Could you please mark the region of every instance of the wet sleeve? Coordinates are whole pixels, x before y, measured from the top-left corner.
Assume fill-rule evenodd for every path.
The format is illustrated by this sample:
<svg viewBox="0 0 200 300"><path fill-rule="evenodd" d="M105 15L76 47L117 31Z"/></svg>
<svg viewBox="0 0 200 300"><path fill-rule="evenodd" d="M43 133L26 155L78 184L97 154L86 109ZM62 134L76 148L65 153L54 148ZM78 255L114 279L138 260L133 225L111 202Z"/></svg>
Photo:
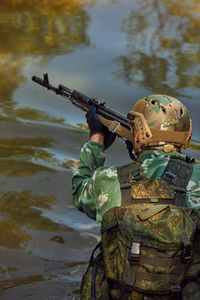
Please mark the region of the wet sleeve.
<svg viewBox="0 0 200 300"><path fill-rule="evenodd" d="M103 215L110 207L116 206L121 204L121 196L117 174L117 166L113 166L109 168L104 167L104 163L105 159L103 151L103 146L95 142L87 142L81 150L80 159L80 163L77 168L73 172L72 184L73 190L73 200L76 208L83 212L93 219L100 223Z"/></svg>

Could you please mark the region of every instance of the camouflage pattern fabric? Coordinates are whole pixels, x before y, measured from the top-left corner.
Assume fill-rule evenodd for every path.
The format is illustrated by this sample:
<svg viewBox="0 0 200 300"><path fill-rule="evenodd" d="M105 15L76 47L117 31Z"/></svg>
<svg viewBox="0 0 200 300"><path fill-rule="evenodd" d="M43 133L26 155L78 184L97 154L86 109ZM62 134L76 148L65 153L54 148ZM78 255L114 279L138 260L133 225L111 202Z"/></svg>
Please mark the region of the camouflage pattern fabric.
<svg viewBox="0 0 200 300"><path fill-rule="evenodd" d="M77 208L99 223L101 222L103 214L109 209L114 206L121 204L121 196L119 183L117 177L117 166L113 166L109 168L103 167L105 159L104 152L103 153L104 147L96 142L88 142L82 147L80 155L80 163L77 168L73 172L73 186L73 200L76 208Z"/></svg>
<svg viewBox="0 0 200 300"><path fill-rule="evenodd" d="M147 146L162 146L166 144L172 146L172 144L182 148L188 148L191 136L192 130L192 122L189 116L187 108L176 98L165 95L151 95L137 101L133 108L130 112L130 114L135 115L133 122L134 123L139 135L138 136L141 145L144 149ZM143 137L145 133L143 126L148 126L148 129L152 132L152 137L145 139ZM137 113L141 113L144 120L137 124Z"/></svg>
<svg viewBox="0 0 200 300"><path fill-rule="evenodd" d="M101 223L102 217L106 211L115 206L121 206L121 194L118 180L117 171L118 166L104 167L105 155L104 157L103 146L95 142L87 142L81 150L80 159L80 163L77 168L73 172L73 200L76 208L80 210L99 223ZM175 152L166 153L161 150L151 150L146 152L140 156L139 160L142 164L142 167L147 178L161 178L169 160L170 156L179 158L184 160L186 155ZM198 209L200 212L200 164L194 164L193 172L187 187L186 199L187 207Z"/></svg>
<svg viewBox="0 0 200 300"><path fill-rule="evenodd" d="M95 298L97 300L102 300L102 286L105 279L105 271L102 257L101 253L94 258L92 258L84 275L82 280L81 291L81 300L90 300ZM95 286L93 288L92 284L93 285Z"/></svg>
<svg viewBox="0 0 200 300"><path fill-rule="evenodd" d="M196 230L193 220L189 216L191 212L190 209L179 208L173 205L158 205L154 206L147 204L145 210L140 208L138 204L133 204L127 207L116 207L111 209L103 215L102 230L102 243L104 263L107 277L114 282L118 282L122 284L129 285L137 291L158 295L165 294L169 294L172 285L180 285L185 279L188 266L188 263L182 261L183 241L181 237L184 232L184 238L192 242L194 238ZM139 259L136 264L130 263L131 258L129 256L133 242L139 243L138 236L140 233L140 250Z"/></svg>
<svg viewBox="0 0 200 300"><path fill-rule="evenodd" d="M73 172L73 200L76 207L101 224L103 215L113 207L120 206L122 202L117 173L117 166L108 167L104 167L104 161L105 159L103 151L104 149L102 145L94 142L88 142L82 147L80 158L80 163ZM175 152L166 153L161 150L150 150L139 157L146 178L161 178L171 156L174 157L185 160L185 155ZM192 295L200 299L199 294L199 285L195 282L200 273L200 257L199 253L200 245L200 232L195 240L191 264L187 272L186 277L190 280L191 284L185 287L183 291L183 299L193 299L187 296ZM188 208L194 208L200 213L200 164L194 164L193 171L187 187L186 196L186 203ZM144 294L134 291L129 298L129 300L137 300L144 299ZM152 295L152 299L163 300L170 299L169 296L159 295ZM84 279L90 284L90 275ZM99 272L99 279L102 276ZM91 269L87 272L91 274ZM86 297L82 299L91 299ZM194 295L198 292L198 296Z"/></svg>
<svg viewBox="0 0 200 300"><path fill-rule="evenodd" d="M186 107L177 99L173 97L165 95L151 95L139 100L138 100L133 108L133 111L141 112L144 116L148 123L149 128L157 129L165 131L167 130L172 131L176 131L180 132L184 131L188 131L190 126L190 120L188 111Z"/></svg>

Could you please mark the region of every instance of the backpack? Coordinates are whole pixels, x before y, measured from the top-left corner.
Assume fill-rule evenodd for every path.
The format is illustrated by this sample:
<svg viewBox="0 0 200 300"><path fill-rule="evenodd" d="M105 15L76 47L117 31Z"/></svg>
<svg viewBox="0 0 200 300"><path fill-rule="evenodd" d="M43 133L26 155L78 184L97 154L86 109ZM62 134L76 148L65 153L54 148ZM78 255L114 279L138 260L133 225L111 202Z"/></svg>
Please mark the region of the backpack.
<svg viewBox="0 0 200 300"><path fill-rule="evenodd" d="M186 208L186 188L192 173L192 164L177 158L170 158L169 162L161 179L155 178L145 178L140 162L135 162L118 168L118 176L122 197L122 202L121 206L111 208L103 216L101 228L101 242L94 250L87 270L83 277L81 289L81 300L100 300L111 299L118 300L135 299L134 293L141 293L147 295L169 295L176 300L181 294L181 288L186 279L187 271L190 265L193 251L193 245L198 225L198 213L193 209ZM95 255L98 249L99 253Z"/></svg>

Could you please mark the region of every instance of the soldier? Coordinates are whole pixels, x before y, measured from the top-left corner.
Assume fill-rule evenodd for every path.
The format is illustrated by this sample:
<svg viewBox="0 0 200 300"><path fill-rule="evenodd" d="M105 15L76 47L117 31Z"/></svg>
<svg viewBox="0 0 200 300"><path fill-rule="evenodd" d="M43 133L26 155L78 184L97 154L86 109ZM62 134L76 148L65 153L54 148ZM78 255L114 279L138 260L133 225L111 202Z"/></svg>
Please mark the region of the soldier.
<svg viewBox="0 0 200 300"><path fill-rule="evenodd" d="M172 97L164 95L151 95L138 101L129 113L129 118L140 117L140 122L134 124L132 143L127 142L127 146L131 159L136 152L137 160L121 167L116 166L104 167L104 149L109 146L115 140L115 134L111 133L104 127L96 116L94 107L86 114L90 132L90 141L85 144L81 150L79 166L73 172L73 198L75 206L91 218L102 224L102 242L100 246L100 253L94 259L94 252L82 283L82 299L86 300L93 299L123 299L160 299L164 300L171 299L195 300L200 299L200 237L199 233L200 189L200 165L194 160L181 152L181 148L189 147L192 129L192 124L186 107L178 100ZM152 134L152 138L147 143L144 137L146 127Z"/></svg>

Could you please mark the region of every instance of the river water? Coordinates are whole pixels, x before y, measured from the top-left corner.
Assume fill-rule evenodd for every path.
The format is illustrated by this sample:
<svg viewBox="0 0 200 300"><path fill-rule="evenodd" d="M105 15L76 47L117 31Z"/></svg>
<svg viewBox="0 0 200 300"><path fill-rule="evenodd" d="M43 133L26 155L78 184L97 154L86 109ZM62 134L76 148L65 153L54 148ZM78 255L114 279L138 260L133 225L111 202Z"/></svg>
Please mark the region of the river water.
<svg viewBox="0 0 200 300"><path fill-rule="evenodd" d="M47 71L51 83L55 85L60 83L93 97L105 100L109 106L126 114L139 98L154 93L164 93L177 97L188 107L193 123L193 136L191 146L186 152L200 159L200 101L199 97L200 85L199 75L200 67L200 0L87 0L7 0L0 4L0 142L0 300L39 299L78 299L80 282L91 252L99 239L99 229L95 222L73 208L71 184L72 169L78 163L81 146L88 140L88 133L83 112L78 110L70 103L32 82L31 77L35 75L40 76ZM106 164L110 165L129 161L123 141L118 140L106 153Z"/></svg>

